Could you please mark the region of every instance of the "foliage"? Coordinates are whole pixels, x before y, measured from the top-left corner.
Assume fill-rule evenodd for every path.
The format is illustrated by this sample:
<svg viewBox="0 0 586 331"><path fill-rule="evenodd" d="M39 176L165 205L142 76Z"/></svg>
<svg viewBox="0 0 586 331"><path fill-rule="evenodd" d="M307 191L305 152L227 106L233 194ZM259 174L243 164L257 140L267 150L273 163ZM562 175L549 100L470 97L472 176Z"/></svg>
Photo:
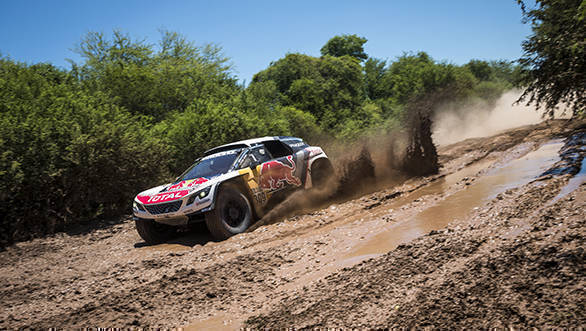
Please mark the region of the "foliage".
<svg viewBox="0 0 586 331"><path fill-rule="evenodd" d="M368 98L372 100L379 99L383 97L385 93L383 88L381 82L384 76L386 69L386 61L379 59L373 58L369 58L364 65L364 83L365 93Z"/></svg>
<svg viewBox="0 0 586 331"><path fill-rule="evenodd" d="M492 72L490 64L486 61L476 60L472 59L466 66L470 71L478 80L482 81L486 81L490 79Z"/></svg>
<svg viewBox="0 0 586 331"><path fill-rule="evenodd" d="M515 65L510 61L486 61L473 59L464 66L474 75L479 82L473 87L473 95L490 103L494 103L505 91L516 87L520 87L519 84L522 80L520 67Z"/></svg>
<svg viewBox="0 0 586 331"><path fill-rule="evenodd" d="M223 57L219 47L212 45L197 47L177 33L163 31L158 51L151 45L142 40L137 41L118 31L114 31L112 40L107 40L103 33L90 32L83 38L77 48L77 52L85 58L86 62L82 65L74 65L74 71L89 88L107 93L117 104L135 114L148 115L160 120L173 111L183 110L195 99L209 99L219 101L226 99L238 91L236 80L231 77L227 58Z"/></svg>
<svg viewBox="0 0 586 331"><path fill-rule="evenodd" d="M352 35L346 35L336 36L330 39L321 49L321 55L324 56L328 55L330 56L337 57L348 56L353 57L359 60L364 60L368 58L367 54L364 51L363 45L367 42L367 39L354 34Z"/></svg>
<svg viewBox="0 0 586 331"><path fill-rule="evenodd" d="M398 60L392 63L383 78L383 84L386 96L396 98L400 103L405 104L409 101L429 93L436 91L440 88L449 87L453 98L464 97L476 82L474 77L470 72L464 68L450 64L442 63L436 63L425 52L420 52L416 55L410 55L406 54L398 58Z"/></svg>
<svg viewBox="0 0 586 331"><path fill-rule="evenodd" d="M353 116L354 111L359 107L363 99L362 76L362 69L357 60L349 56L333 57L328 55L318 58L300 54L288 54L283 58L273 63L266 69L256 74L249 88L254 88L260 83L273 82L277 89L278 97L283 105L293 107L310 113L316 118L322 129L331 130L338 126L346 119Z"/></svg>
<svg viewBox="0 0 586 331"><path fill-rule="evenodd" d="M586 0L535 0L536 8L529 9L522 0L516 0L521 6L525 21L531 23L533 34L522 45L525 53L519 61L526 70L526 76L525 81L527 88L521 98L529 103L534 103L538 106L544 105L548 115L553 116L554 109L561 103L566 104L571 110L574 116L584 116L586 109Z"/></svg>
<svg viewBox="0 0 586 331"><path fill-rule="evenodd" d="M167 157L166 147L156 138L149 135L149 125L143 118L132 115L109 101L107 96L99 92L91 93L83 89L71 75L48 64L28 66L4 59L0 63L0 70L3 78L0 82L0 146L3 152L0 157L0 211L2 215L0 243L6 243L14 239L26 239L33 235L53 232L72 222L92 219L99 215L115 215L128 208L128 202L138 189L148 187L152 178L159 178L165 174L165 166L151 166L163 164Z"/></svg>

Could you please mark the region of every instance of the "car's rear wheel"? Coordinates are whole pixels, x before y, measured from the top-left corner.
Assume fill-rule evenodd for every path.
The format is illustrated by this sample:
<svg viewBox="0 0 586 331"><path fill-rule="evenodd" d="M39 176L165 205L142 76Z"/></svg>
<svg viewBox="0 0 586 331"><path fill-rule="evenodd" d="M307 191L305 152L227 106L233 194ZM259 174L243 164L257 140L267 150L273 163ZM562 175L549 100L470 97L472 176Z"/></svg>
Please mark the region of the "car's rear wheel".
<svg viewBox="0 0 586 331"><path fill-rule="evenodd" d="M142 239L148 244L159 244L165 242L169 240L175 236L177 231L175 227L169 225L158 223L152 220L141 219L135 221L137 231Z"/></svg>
<svg viewBox="0 0 586 331"><path fill-rule="evenodd" d="M312 164L311 171L311 175L312 187L318 189L323 189L327 186L328 182L332 179L334 175L334 171L333 167L331 163L328 159L323 158L317 160Z"/></svg>
<svg viewBox="0 0 586 331"><path fill-rule="evenodd" d="M236 234L244 232L250 225L252 221L252 210L251 205L245 195L236 188L232 186L223 186L218 193L214 210L208 212L205 216L206 224L213 237L218 240L224 240Z"/></svg>

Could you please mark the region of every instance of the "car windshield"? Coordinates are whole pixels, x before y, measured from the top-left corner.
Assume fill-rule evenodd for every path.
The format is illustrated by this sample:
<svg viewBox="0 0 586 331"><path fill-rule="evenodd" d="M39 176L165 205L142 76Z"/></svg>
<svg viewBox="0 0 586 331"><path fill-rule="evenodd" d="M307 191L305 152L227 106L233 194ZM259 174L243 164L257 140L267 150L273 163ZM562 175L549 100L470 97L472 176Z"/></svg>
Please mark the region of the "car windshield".
<svg viewBox="0 0 586 331"><path fill-rule="evenodd" d="M216 176L227 172L238 156L241 150L231 150L210 155L200 159L188 169L178 178L176 182L204 177L208 178Z"/></svg>

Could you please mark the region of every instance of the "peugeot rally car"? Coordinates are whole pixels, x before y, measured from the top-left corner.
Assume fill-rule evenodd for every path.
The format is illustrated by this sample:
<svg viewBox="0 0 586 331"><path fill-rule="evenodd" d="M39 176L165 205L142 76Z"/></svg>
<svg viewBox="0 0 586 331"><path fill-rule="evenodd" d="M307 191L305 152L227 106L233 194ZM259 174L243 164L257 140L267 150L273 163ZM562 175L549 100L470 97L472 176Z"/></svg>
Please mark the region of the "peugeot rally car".
<svg viewBox="0 0 586 331"><path fill-rule="evenodd" d="M321 147L310 147L301 138L277 136L240 141L210 149L172 183L159 186L140 193L135 197L133 205L133 215L139 235L148 243L152 244L167 241L176 231L177 227L204 220L210 232L216 239L221 240L244 231L257 219L262 217L270 207L290 193L296 190L322 186L333 173L333 167Z"/></svg>

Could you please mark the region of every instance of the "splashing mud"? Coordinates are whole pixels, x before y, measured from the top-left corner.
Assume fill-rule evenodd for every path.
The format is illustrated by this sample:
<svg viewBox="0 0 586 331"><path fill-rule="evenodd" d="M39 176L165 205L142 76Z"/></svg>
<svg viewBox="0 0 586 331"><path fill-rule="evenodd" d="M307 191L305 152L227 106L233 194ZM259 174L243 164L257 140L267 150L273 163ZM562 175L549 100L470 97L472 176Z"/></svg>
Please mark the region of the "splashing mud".
<svg viewBox="0 0 586 331"><path fill-rule="evenodd" d="M347 159L342 162L335 162L338 166L337 173L328 180L322 188L315 188L308 191L302 190L295 192L290 196L270 211L259 221L250 227L248 231L253 231L259 227L264 225L271 224L285 217L310 211L326 205L333 202L353 197L368 190L370 185L374 184L375 176L375 167L371 156L367 148L363 147L357 157Z"/></svg>
<svg viewBox="0 0 586 331"><path fill-rule="evenodd" d="M305 212L324 206L328 203L344 201L382 188L391 184L397 184L411 177L423 176L437 174L439 170L438 153L432 139L432 126L431 113L435 104L442 94L436 94L413 101L409 106L404 129L364 141L356 146L345 148L351 156L344 155L339 161L330 155L336 168L336 175L327 183L325 188L308 192L297 192L278 205L248 230L253 231L263 225L271 224L285 217Z"/></svg>

